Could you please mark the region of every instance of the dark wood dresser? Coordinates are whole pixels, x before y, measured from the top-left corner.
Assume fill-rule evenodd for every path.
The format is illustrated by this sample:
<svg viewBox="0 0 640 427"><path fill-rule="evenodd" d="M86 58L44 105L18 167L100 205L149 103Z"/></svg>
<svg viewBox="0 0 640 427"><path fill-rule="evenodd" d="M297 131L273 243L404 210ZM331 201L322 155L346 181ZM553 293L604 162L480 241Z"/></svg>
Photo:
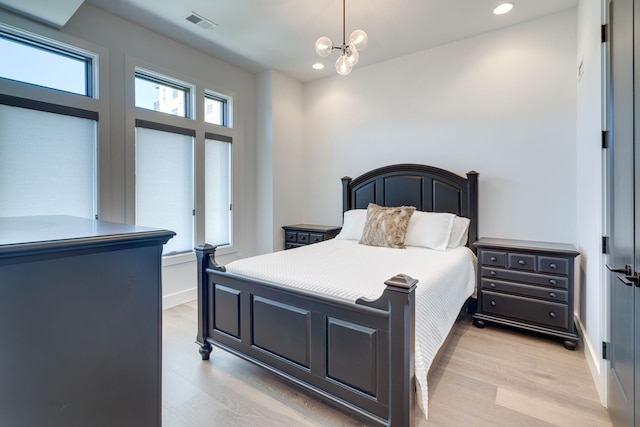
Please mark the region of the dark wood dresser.
<svg viewBox="0 0 640 427"><path fill-rule="evenodd" d="M285 232L285 249L289 249L310 244L316 243L333 238L340 232L341 228L342 227L306 224L299 224L295 225L282 226Z"/></svg>
<svg viewBox="0 0 640 427"><path fill-rule="evenodd" d="M574 350L579 340L574 321L574 306L575 258L579 254L573 246L566 244L487 238L482 238L474 243L478 255L477 310L474 316L474 324L478 327L484 327L486 321L503 324L562 338L567 349Z"/></svg>
<svg viewBox="0 0 640 427"><path fill-rule="evenodd" d="M0 424L8 426L161 426L161 248L175 233L167 231L66 216L32 217L0 218Z"/></svg>

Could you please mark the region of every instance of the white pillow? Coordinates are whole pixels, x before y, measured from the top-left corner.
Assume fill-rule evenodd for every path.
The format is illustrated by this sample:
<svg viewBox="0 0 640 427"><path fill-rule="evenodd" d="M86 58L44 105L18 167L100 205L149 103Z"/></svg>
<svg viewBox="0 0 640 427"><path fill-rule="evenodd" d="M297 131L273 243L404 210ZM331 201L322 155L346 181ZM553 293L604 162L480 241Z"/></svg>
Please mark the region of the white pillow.
<svg viewBox="0 0 640 427"><path fill-rule="evenodd" d="M454 248L466 245L468 240L468 231L470 223L470 218L455 216L449 242L447 246L448 249Z"/></svg>
<svg viewBox="0 0 640 427"><path fill-rule="evenodd" d="M405 245L410 246L416 246L429 248L442 251L445 251L449 242L455 216L455 214L415 211L410 220L405 239Z"/></svg>
<svg viewBox="0 0 640 427"><path fill-rule="evenodd" d="M362 236L366 219L367 209L352 209L354 210L349 210L344 213L343 225L341 231L334 239L355 240L360 240Z"/></svg>

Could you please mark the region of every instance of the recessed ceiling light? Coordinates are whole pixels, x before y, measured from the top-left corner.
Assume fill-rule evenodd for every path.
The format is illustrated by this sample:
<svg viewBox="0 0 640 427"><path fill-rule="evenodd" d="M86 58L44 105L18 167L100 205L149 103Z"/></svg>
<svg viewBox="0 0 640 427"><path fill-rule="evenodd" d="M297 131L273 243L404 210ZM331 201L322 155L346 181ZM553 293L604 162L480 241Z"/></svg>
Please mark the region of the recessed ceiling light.
<svg viewBox="0 0 640 427"><path fill-rule="evenodd" d="M493 13L497 15L500 15L505 14L512 10L514 4L510 3L501 3L494 8Z"/></svg>
<svg viewBox="0 0 640 427"><path fill-rule="evenodd" d="M320 63L316 63L312 65L313 68L317 70L320 70L324 68L324 64Z"/></svg>

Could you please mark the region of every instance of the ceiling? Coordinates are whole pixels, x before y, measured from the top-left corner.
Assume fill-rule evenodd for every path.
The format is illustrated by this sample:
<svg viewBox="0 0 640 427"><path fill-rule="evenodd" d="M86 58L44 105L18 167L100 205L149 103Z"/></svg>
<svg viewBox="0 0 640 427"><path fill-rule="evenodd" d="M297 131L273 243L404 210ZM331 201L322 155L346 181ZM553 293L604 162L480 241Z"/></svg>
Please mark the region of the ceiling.
<svg viewBox="0 0 640 427"><path fill-rule="evenodd" d="M43 22L56 28L60 28L64 26L69 19L77 10L82 4L84 0L57 0L53 1L49 0L0 0L0 6L13 11Z"/></svg>
<svg viewBox="0 0 640 427"><path fill-rule="evenodd" d="M329 36L335 44L342 44L342 0L84 0L88 3L253 72L271 68L281 71L303 82L336 74L334 65L338 52L322 59L315 53L314 43L319 36ZM366 49L361 52L359 62L354 69L377 63L458 40L576 7L579 0L510 0L515 6L510 13L500 16L493 15L492 10L501 0L346 0L346 37L355 29L363 29L370 37ZM218 24L214 29L205 30L185 19L192 11ZM311 68L314 62L324 62L325 70L318 71Z"/></svg>

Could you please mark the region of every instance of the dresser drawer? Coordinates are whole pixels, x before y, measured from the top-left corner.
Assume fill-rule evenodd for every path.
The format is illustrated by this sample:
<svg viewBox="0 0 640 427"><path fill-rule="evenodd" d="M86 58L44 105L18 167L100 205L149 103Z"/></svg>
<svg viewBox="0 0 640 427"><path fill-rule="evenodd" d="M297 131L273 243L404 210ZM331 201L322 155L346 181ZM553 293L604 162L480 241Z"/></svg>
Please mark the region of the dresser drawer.
<svg viewBox="0 0 640 427"><path fill-rule="evenodd" d="M529 296L552 301L564 302L568 302L568 290L554 289L529 285L486 279L481 279L481 289L483 290L498 291L525 296Z"/></svg>
<svg viewBox="0 0 640 427"><path fill-rule="evenodd" d="M569 281L567 277L563 277L516 271L487 267L481 267L481 277L486 278L500 279L533 284L537 285L568 289Z"/></svg>
<svg viewBox="0 0 640 427"><path fill-rule="evenodd" d="M552 257L544 256L538 256L539 269L540 273L547 273L564 275L568 275L569 271L568 267L569 263L567 259L563 258Z"/></svg>
<svg viewBox="0 0 640 427"><path fill-rule="evenodd" d="M488 313L507 317L522 321L530 322L551 327L569 329L569 314L568 306L565 304L543 301L519 296L502 294L488 291L482 291L482 311Z"/></svg>
<svg viewBox="0 0 640 427"><path fill-rule="evenodd" d="M297 242L300 243L305 244L309 242L309 233L305 232L297 232Z"/></svg>
<svg viewBox="0 0 640 427"><path fill-rule="evenodd" d="M499 267L506 267L506 252L481 250L480 261L482 265L494 266Z"/></svg>
<svg viewBox="0 0 640 427"><path fill-rule="evenodd" d="M522 270L527 271L535 271L536 267L536 256L534 255L514 253L508 253L508 267L512 269Z"/></svg>

